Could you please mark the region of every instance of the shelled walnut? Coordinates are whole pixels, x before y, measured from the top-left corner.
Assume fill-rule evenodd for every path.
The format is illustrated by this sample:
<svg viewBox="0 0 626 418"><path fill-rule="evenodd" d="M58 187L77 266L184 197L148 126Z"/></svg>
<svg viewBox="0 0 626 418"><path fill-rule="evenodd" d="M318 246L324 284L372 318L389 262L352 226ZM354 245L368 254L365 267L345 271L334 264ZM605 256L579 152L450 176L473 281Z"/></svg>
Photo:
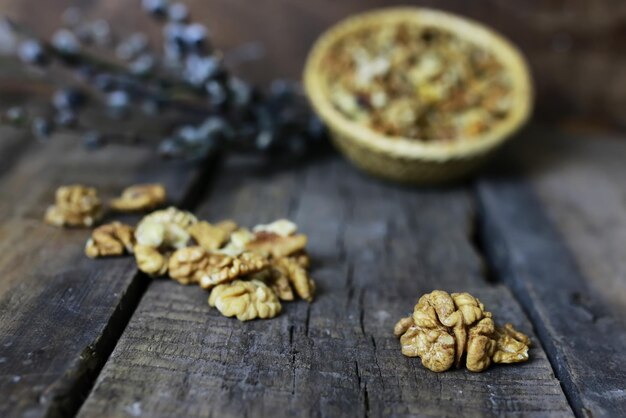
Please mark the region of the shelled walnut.
<svg viewBox="0 0 626 418"><path fill-rule="evenodd" d="M284 257L302 251L306 247L307 241L306 235L297 235L285 236L272 232L261 231L256 233L255 233L253 238L247 242L245 246L247 250L259 253L270 255L276 258Z"/></svg>
<svg viewBox="0 0 626 418"><path fill-rule="evenodd" d="M249 276L249 280L258 280L263 282L270 287L281 301L293 301L295 297L291 283L288 278L284 273L272 266L272 267Z"/></svg>
<svg viewBox="0 0 626 418"><path fill-rule="evenodd" d="M91 227L102 217L103 213L101 202L96 189L92 187L88 187L81 185L60 186L55 193L55 204L49 207L45 213L44 220L49 224L56 226L87 227Z"/></svg>
<svg viewBox="0 0 626 418"><path fill-rule="evenodd" d="M266 285L262 282L257 280L246 281L236 280L229 283L217 285L212 291L208 301L210 306L215 307L225 316L230 317L235 316L241 321L245 321L257 318L265 319L274 317L279 314L282 308L279 300L274 292Z"/></svg>
<svg viewBox="0 0 626 418"><path fill-rule="evenodd" d="M253 229L254 233L264 232L269 233L276 234L284 237L294 235L297 231L297 225L294 223L286 219L280 219L268 224L262 224L256 225Z"/></svg>
<svg viewBox="0 0 626 418"><path fill-rule="evenodd" d="M187 246L190 239L190 234L186 231L189 227L197 222L197 218L189 212L172 207L166 209L153 212L144 217L138 225L135 232L135 236L138 244L155 248L173 248L178 249Z"/></svg>
<svg viewBox="0 0 626 418"><path fill-rule="evenodd" d="M209 269L221 268L230 264L232 258L226 255L209 253L203 248L199 246L193 246L180 249L174 252L169 259L169 274L171 278L182 284L195 284L199 283L202 277L208 274Z"/></svg>
<svg viewBox="0 0 626 418"><path fill-rule="evenodd" d="M216 251L234 257L239 255L246 251L247 243L254 239L254 235L249 229L245 228L239 228L230 234L229 240L227 245Z"/></svg>
<svg viewBox="0 0 626 418"><path fill-rule="evenodd" d="M266 258L254 253L244 253L235 257L227 257L224 262L214 266L210 266L205 274L200 279L200 286L205 289L211 289L217 285L229 282L241 277L261 271L265 269L269 266L269 262Z"/></svg>
<svg viewBox="0 0 626 418"><path fill-rule="evenodd" d="M511 324L506 324L504 328L496 328L491 313L485 310L484 305L477 299L468 293L449 293L437 290L421 297L416 305L412 316L400 319L394 328L394 334L400 338L403 354L409 357L420 357L424 366L432 371L441 372L448 370L453 364L460 368L464 355L468 370L478 372L485 370L492 363L509 363L525 361L528 359L529 338L520 332L515 330Z"/></svg>
<svg viewBox="0 0 626 418"><path fill-rule="evenodd" d="M168 269L168 259L167 255L161 253L153 247L141 245L135 245L134 249L134 253L138 269L150 276L161 276L166 274Z"/></svg>
<svg viewBox="0 0 626 418"><path fill-rule="evenodd" d="M273 260L272 264L275 270L283 277L287 278L292 285L299 297L309 302L313 300L315 289L315 283L309 276L305 268L299 263L297 258L287 257L283 257L278 259Z"/></svg>
<svg viewBox="0 0 626 418"><path fill-rule="evenodd" d="M184 285L196 284L211 292L209 304L218 308L225 316L235 316L243 321L258 318L272 318L281 312L281 301L293 301L296 296L312 303L315 291L315 283L309 276L310 259L305 249L307 235L297 234L297 226L290 221L283 219L267 224L257 225L251 230L237 225L234 221L228 220L213 224L199 220L191 213L171 207L145 215L135 229L119 222L113 222L94 229L85 249L86 254L92 258L133 253L139 270L153 277L166 275ZM132 194L138 190L130 188L123 193L122 199L143 199ZM117 209L139 208L144 205L127 206L117 201ZM72 195L68 198L61 194L64 199L72 202L77 199ZM89 189L87 196L93 196L95 191Z"/></svg>
<svg viewBox="0 0 626 418"><path fill-rule="evenodd" d="M496 363L514 363L528 360L528 349L530 345L530 340L528 336L514 329L512 324L508 323L501 328L496 328L496 349L492 360Z"/></svg>
<svg viewBox="0 0 626 418"><path fill-rule="evenodd" d="M114 210L121 212L128 212L143 211L153 209L163 205L166 200L166 191L164 186L160 184L140 184L125 188L120 197L113 199L110 203L110 207Z"/></svg>
<svg viewBox="0 0 626 418"><path fill-rule="evenodd" d="M88 240L86 244L85 251L86 255L91 258L114 256L121 255L125 253L133 253L133 249L135 241L133 233L134 231L133 227L117 222L113 222L98 227L92 231L92 236Z"/></svg>
<svg viewBox="0 0 626 418"><path fill-rule="evenodd" d="M216 250L222 247L229 240L231 235L237 228L237 224L232 221L228 220L213 224L203 221L198 222L188 227L187 231L199 245L208 251Z"/></svg>
<svg viewBox="0 0 626 418"><path fill-rule="evenodd" d="M294 292L290 281L288 277L282 272L278 272L273 268L267 280L267 283L270 287L276 294L280 300L285 301L293 301L295 298Z"/></svg>

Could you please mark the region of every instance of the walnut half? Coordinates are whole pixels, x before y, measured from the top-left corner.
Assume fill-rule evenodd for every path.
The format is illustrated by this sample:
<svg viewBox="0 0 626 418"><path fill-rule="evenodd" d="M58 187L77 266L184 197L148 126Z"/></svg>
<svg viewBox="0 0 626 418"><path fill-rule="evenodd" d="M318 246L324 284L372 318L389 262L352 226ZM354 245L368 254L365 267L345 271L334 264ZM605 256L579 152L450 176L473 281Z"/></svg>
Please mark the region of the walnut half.
<svg viewBox="0 0 626 418"><path fill-rule="evenodd" d="M246 249L257 253L271 256L277 258L288 256L302 251L305 249L307 242L307 236L302 234L297 235L283 236L273 232L260 231L254 234L254 238L246 243Z"/></svg>
<svg viewBox="0 0 626 418"><path fill-rule="evenodd" d="M251 320L257 318L265 319L274 317L280 313L282 308L279 300L274 292L266 285L262 282L257 280L246 281L236 280L229 283L218 285L212 291L208 301L210 306L215 307L225 316L230 317L235 316L241 321Z"/></svg>
<svg viewBox="0 0 626 418"><path fill-rule="evenodd" d="M191 235L186 231L191 225L197 222L196 217L191 213L172 207L166 209L153 212L144 217L138 225L135 232L135 236L138 244L155 248L181 248L186 247Z"/></svg>
<svg viewBox="0 0 626 418"><path fill-rule="evenodd" d="M125 188L120 197L113 199L110 203L110 207L114 210L121 212L130 212L150 210L158 207L164 204L166 200L166 191L163 185L159 184L140 184Z"/></svg>
<svg viewBox="0 0 626 418"><path fill-rule="evenodd" d="M447 370L455 363L459 367L465 355L465 365L470 371L479 372L484 370L492 363L508 363L524 361L528 359L529 338L513 328L511 324L506 324L504 328L496 328L491 313L485 310L484 305L477 299L468 293L457 293L449 294L443 291L436 290L421 297L416 305L412 316L401 319L394 327L394 335L400 338L403 354L410 357L420 356L424 366L433 371L440 372Z"/></svg>
<svg viewBox="0 0 626 418"><path fill-rule="evenodd" d="M187 231L201 247L208 251L216 250L220 248L229 240L231 233L237 229L237 225L232 221L223 221L216 224L211 224L204 221L200 221L188 227Z"/></svg>
<svg viewBox="0 0 626 418"><path fill-rule="evenodd" d="M232 259L226 255L209 253L199 246L193 246L180 249L176 251L170 256L168 267L170 277L182 284L195 284L199 283L202 277L206 275L209 269L223 267L229 264Z"/></svg>
<svg viewBox="0 0 626 418"><path fill-rule="evenodd" d="M224 262L209 267L206 272L200 279L200 286L206 289L210 289L217 285L229 282L243 276L256 273L267 268L269 265L267 258L253 253L243 253L236 257L225 256Z"/></svg>
<svg viewBox="0 0 626 418"><path fill-rule="evenodd" d="M112 256L122 255L126 252L133 253L134 240L133 227L117 222L113 222L98 227L92 231L92 237L86 242L85 252L88 257L92 258Z"/></svg>
<svg viewBox="0 0 626 418"><path fill-rule="evenodd" d="M315 283L309 276L306 269L302 266L297 258L293 257L282 257L271 261L275 272L279 277L275 279L275 283L282 282L284 287L284 278L288 279L295 290L298 296L308 302L312 302L315 292Z"/></svg>
<svg viewBox="0 0 626 418"><path fill-rule="evenodd" d="M496 328L496 349L492 359L496 363L511 363L522 362L528 360L528 350L530 346L530 339L524 334L514 329L512 324L508 323L502 328Z"/></svg>
<svg viewBox="0 0 626 418"><path fill-rule="evenodd" d="M157 249L147 246L139 245L135 245L134 252L137 265L140 271L141 271L152 277L166 275L168 268L168 259L166 255L160 253Z"/></svg>

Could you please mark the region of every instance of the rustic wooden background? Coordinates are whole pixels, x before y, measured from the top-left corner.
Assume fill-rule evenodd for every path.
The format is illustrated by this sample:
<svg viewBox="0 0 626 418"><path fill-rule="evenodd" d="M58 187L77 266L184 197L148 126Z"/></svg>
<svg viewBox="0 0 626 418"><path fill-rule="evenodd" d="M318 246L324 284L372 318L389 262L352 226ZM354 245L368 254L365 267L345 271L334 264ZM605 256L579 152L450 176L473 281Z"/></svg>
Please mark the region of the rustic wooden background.
<svg viewBox="0 0 626 418"><path fill-rule="evenodd" d="M531 62L538 93L536 119L571 126L626 128L626 3L622 0L429 0L412 1L354 0L185 0L196 19L210 24L217 45L226 50L252 43L264 49L263 59L239 69L248 79L261 82L277 77L299 78L306 54L314 39L329 25L355 12L395 4L410 4L439 8L461 14L486 23L503 33L521 47ZM50 34L58 24L62 10L71 5L79 6L88 17L103 16L111 20L118 32L127 33L137 30L146 30L156 38L159 32L141 13L138 0L0 0L0 11L30 24L43 34Z"/></svg>
<svg viewBox="0 0 626 418"><path fill-rule="evenodd" d="M375 181L359 172L334 153L285 169L240 157L196 166L158 160L153 150L110 147L94 154L79 148L75 134L59 136L44 146L22 131L0 126L0 413L0 417L228 416L399 416L426 415L594 417L625 417L626 405L626 291L624 250L626 233L626 142L622 133L574 135L535 123L521 133L487 173L465 184L439 189L416 189ZM133 182L159 181L167 186L171 202L212 221L229 215L248 226L279 217L293 218L310 237L313 271L319 290L315 303L293 302L274 320L241 324L208 308L205 292L167 280L150 280L137 273L132 258L89 261L83 253L88 230L60 230L43 224L41 218L57 186L78 181L96 186L106 200ZM537 117L563 125L575 120L626 128L624 53L619 47L625 33L626 5L615 0L581 1L443 0L423 2L487 21L520 44L532 62L539 93ZM437 288L475 292L500 319L513 321L534 340L529 364L493 368L480 375L457 370L438 376L399 354L397 340L389 333L396 318L406 314L416 295ZM309 45L323 28L354 11L384 4L380 1L189 0L193 12L213 27L217 44L229 50L254 41L265 49L264 59L239 70L260 83L275 77L298 77ZM31 25L46 36L57 26L60 13L71 2L58 0L0 0L0 10ZM123 33L144 29L157 36L157 29L139 14L138 0L75 1L89 16L108 16Z"/></svg>

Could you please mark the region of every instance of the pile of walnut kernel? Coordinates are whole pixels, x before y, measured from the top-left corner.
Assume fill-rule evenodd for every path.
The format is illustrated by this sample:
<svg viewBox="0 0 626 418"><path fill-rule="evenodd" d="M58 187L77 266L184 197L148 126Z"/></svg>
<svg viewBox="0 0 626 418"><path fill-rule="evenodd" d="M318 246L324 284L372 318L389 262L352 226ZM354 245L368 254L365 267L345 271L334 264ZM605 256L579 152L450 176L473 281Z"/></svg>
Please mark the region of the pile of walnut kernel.
<svg viewBox="0 0 626 418"><path fill-rule="evenodd" d="M527 361L530 338L513 328L512 324L507 324L501 328L495 326L491 312L485 311L485 307L479 300L468 293L448 293L439 289L422 296L416 305L412 316L403 318L395 324L394 333L400 339L403 355L410 357L420 357L423 365L434 372L443 372L451 368L453 364L458 368L464 359L467 369L474 372L480 372L488 368L493 363L513 363Z"/></svg>
<svg viewBox="0 0 626 418"><path fill-rule="evenodd" d="M138 269L153 277L166 275L184 285L197 285L211 292L208 302L226 316L234 316L243 321L259 318L273 318L281 312L281 301L292 301L297 297L312 302L315 291L315 284L308 274L309 258L306 252L307 236L298 233L295 223L284 219L249 229L228 220L213 224L196 218L193 214L173 207L149 212L135 227L115 221L98 226L93 231L85 246L87 257L94 258L134 254ZM102 216L103 210L96 189L78 185L59 187L54 205L46 211L45 221L56 226L90 227ZM166 200L165 188L157 183L128 187L120 197L111 201L109 206L111 210L119 212L147 211L163 205Z"/></svg>
<svg viewBox="0 0 626 418"><path fill-rule="evenodd" d="M481 47L440 28L404 23L393 26L381 24L354 32L337 42L325 58L324 63L330 99L335 108L350 119L387 136L408 138L425 141L471 138L485 133L508 116L512 106L512 81L505 68L494 55Z"/></svg>

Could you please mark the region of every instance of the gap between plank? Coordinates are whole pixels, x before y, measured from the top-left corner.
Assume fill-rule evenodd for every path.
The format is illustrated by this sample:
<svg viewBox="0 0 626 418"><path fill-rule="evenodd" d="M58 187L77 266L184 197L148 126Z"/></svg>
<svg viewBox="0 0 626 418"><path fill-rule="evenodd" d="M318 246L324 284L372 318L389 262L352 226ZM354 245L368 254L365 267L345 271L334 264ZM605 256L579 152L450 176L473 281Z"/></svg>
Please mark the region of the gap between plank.
<svg viewBox="0 0 626 418"><path fill-rule="evenodd" d="M497 226L490 221L480 196L478 181L474 181L471 186L474 203L475 213L470 232L470 239L475 250L484 263L486 281L490 283L499 283L507 287L534 329L536 337L544 349L553 372L559 383L568 403L570 408L577 418L588 418L584 413L586 409L582 407L582 402L576 393L572 382L566 370L558 361L558 353L550 336L542 323L536 316L531 308L532 301L517 288L515 284L503 279L506 274L505 270L510 268L509 252L501 249L507 246L503 239L499 239L499 232Z"/></svg>
<svg viewBox="0 0 626 418"><path fill-rule="evenodd" d="M6 173L19 161L21 156L35 143L30 139L27 134L20 133L18 134L19 138L14 144L0 146L1 155L0 156L0 178ZM7 138L8 134L3 137ZM1 141L7 139L0 139ZM35 146L39 144L35 144Z"/></svg>
<svg viewBox="0 0 626 418"><path fill-rule="evenodd" d="M474 189L472 187L472 204L474 209L469 222L468 239L481 263L482 275L489 284L501 283L501 281L488 254L485 230L484 213L480 206L480 202Z"/></svg>
<svg viewBox="0 0 626 418"><path fill-rule="evenodd" d="M49 408L45 416L51 418L76 416L91 392L100 373L117 344L150 284L152 279L137 270L134 276L99 338L83 350L80 356L80 361L76 366L69 369L54 386L63 388L55 398L51 400ZM198 163L202 166L191 183L188 190L177 207L188 210L193 209L204 196L209 194L216 180L218 169L222 160L221 154L217 153Z"/></svg>

